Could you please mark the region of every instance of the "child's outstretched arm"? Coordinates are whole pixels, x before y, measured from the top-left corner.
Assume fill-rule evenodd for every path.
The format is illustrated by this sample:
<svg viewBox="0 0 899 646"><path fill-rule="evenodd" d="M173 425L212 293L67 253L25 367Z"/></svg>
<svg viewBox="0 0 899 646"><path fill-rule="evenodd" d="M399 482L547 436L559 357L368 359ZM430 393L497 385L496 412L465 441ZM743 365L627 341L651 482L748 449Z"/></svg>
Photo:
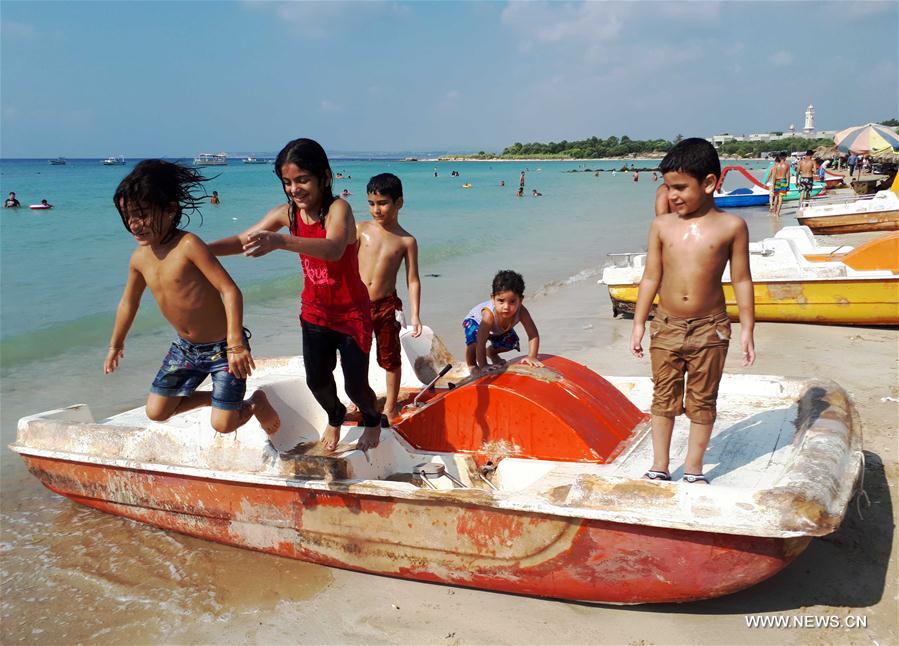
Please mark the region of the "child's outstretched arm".
<svg viewBox="0 0 899 646"><path fill-rule="evenodd" d="M209 282L221 295L225 311L227 326L227 356L230 372L239 379L245 379L251 375L255 365L249 347L245 344L243 328L243 304L242 293L233 280L205 243L194 234L186 234L181 242L186 256L200 271Z"/></svg>
<svg viewBox="0 0 899 646"><path fill-rule="evenodd" d="M412 237L406 248L405 260L406 266L406 278L410 304L411 316L411 324L413 331L412 336L417 337L422 333L422 326L420 318L420 300L421 288L418 263L418 250L416 238Z"/></svg>
<svg viewBox="0 0 899 646"><path fill-rule="evenodd" d="M244 253L246 245L249 243L250 235L259 231L276 232L290 224L286 205L280 205L271 210L257 223L242 233L217 240L207 245L210 252L216 256L234 255Z"/></svg>
<svg viewBox="0 0 899 646"><path fill-rule="evenodd" d="M118 306L113 330L110 341L107 355L104 364L104 374L111 374L118 366L119 362L124 356L124 342L139 308L141 297L146 287L146 282L143 276L137 268L134 256L132 256L126 285Z"/></svg>
<svg viewBox="0 0 899 646"><path fill-rule="evenodd" d="M534 367L544 367L537 357L539 353L539 332L527 308L522 305L520 316L520 321L529 337L528 348L528 355L520 362Z"/></svg>
<svg viewBox="0 0 899 646"><path fill-rule="evenodd" d="M276 249L283 249L328 261L336 261L342 257L347 246L356 242L355 221L349 204L343 200L335 200L329 209L325 223L325 238L315 238L299 237L288 234L273 233L287 224L287 207L281 207L284 213L278 221L281 225L262 226L248 233L243 249L245 255L253 257L263 256ZM260 224L266 223L269 215Z"/></svg>
<svg viewBox="0 0 899 646"><path fill-rule="evenodd" d="M741 358L743 367L753 365L755 359L754 336L754 289L751 275L748 246L748 229L745 221L740 218L731 248L730 264L731 268L731 279L738 307L741 331Z"/></svg>
<svg viewBox="0 0 899 646"><path fill-rule="evenodd" d="M643 358L642 340L645 333L645 325L654 299L658 291L662 275L661 252L661 242L656 219L651 223L647 255L644 271L638 290L638 296L635 308L630 346L631 353L638 358Z"/></svg>

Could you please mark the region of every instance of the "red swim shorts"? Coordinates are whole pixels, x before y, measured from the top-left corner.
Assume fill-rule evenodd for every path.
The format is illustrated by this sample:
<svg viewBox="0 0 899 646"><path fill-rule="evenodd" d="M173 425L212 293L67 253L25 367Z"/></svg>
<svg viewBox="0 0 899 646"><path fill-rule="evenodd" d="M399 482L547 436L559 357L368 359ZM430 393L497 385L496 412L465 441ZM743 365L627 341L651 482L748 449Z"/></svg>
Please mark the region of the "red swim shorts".
<svg viewBox="0 0 899 646"><path fill-rule="evenodd" d="M401 347L399 335L401 326L396 317L395 312L402 309L402 302L394 292L388 296L372 301L371 306L372 320L376 342L376 353L378 365L387 370L395 370L401 366Z"/></svg>

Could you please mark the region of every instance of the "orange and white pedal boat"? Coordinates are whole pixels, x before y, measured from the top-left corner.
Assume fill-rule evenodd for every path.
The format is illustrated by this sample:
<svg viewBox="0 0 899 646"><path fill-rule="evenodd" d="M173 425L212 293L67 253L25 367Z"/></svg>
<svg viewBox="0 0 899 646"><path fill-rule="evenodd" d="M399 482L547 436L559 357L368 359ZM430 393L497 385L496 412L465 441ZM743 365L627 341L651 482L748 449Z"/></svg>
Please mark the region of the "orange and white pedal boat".
<svg viewBox="0 0 899 646"><path fill-rule="evenodd" d="M863 464L858 418L846 393L832 382L740 375L723 378L718 418L707 454L706 471L713 485L685 484L676 469L672 483L642 479L652 460L648 418L650 379L605 377L560 356L544 356L545 369L513 364L473 380L457 368L439 380L437 370L451 357L428 329L420 338L403 334L405 376L408 385L438 384L423 391L381 435L381 445L364 453L353 447L362 429L346 425L336 453L324 454L317 443L326 418L305 386L301 358L266 361L250 380L250 389L263 389L281 416L281 429L269 440L254 421L227 437L212 430L207 410L192 411L161 424L147 419L141 407L97 422L83 403L20 419L14 449L46 487L79 503L157 527L236 546L362 572L504 592L584 601L628 604L687 601L715 597L744 589L781 571L816 537L834 532L844 517ZM673 466L682 462L687 434L681 419L675 432Z"/></svg>

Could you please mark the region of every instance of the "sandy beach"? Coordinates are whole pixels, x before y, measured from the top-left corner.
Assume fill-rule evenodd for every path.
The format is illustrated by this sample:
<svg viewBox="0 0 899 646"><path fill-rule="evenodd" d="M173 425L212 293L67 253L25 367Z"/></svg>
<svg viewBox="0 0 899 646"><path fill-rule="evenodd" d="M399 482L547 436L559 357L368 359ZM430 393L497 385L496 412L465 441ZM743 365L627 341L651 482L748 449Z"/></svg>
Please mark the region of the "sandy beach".
<svg viewBox="0 0 899 646"><path fill-rule="evenodd" d="M162 531L71 505L53 524L58 532L73 518L88 522L96 516L96 533L72 546L95 560L96 580L76 582L79 587L112 586L126 597L117 601L116 594L99 594L88 620L45 631L41 628L42 603L24 603L16 619L4 623L3 642L56 643L99 640L109 643L391 643L414 644L534 643L547 644L762 644L777 643L846 644L894 644L898 642L896 564L889 558L896 546L894 506L897 477L897 330L763 323L756 327L757 362L748 373L833 378L851 393L862 419L866 460L864 487L871 504L852 505L839 532L815 540L794 563L773 578L743 592L715 600L678 605L615 607L561 602L386 578L329 568L218 545ZM548 288L527 301L546 338L542 350L574 358L604 375L649 375L649 363L632 358L626 348L632 321L613 318L606 289L592 278ZM807 622L839 620L841 627L749 628L746 618L754 616L805 617ZM139 565L148 550L158 551L170 561L169 571L144 572ZM456 353L454 325L435 326ZM121 610L119 604L137 594L145 601L139 609ZM732 346L727 370L743 372ZM185 607L186 600L200 598L200 604ZM846 623L865 623L867 627L845 628ZM129 551L129 535L138 549ZM54 546L65 551L65 541Z"/></svg>
<svg viewBox="0 0 899 646"><path fill-rule="evenodd" d="M199 621L182 633L166 636L176 642L243 641L262 643L390 643L467 644L471 643L610 644L753 644L790 643L817 644L897 644L897 565L889 559L896 545L894 498L897 478L896 402L883 399L899 397L896 367L896 330L760 323L756 335L758 360L751 373L834 378L852 394L863 422L866 462L864 484L871 506L861 504L861 518L854 504L838 533L815 540L793 564L768 581L737 594L710 601L678 605L613 607L544 600L383 578L298 563L271 564L272 558L253 554L245 559L253 562L228 625ZM649 375L648 361L636 361L627 351L631 320L613 319L605 287L587 280L532 297L528 305L547 335L545 350L574 358L604 374ZM747 615L863 618L867 628L785 629L747 628ZM740 373L739 358L731 348L727 370ZM218 595L227 594L228 581L212 585ZM294 586L309 599L297 600Z"/></svg>

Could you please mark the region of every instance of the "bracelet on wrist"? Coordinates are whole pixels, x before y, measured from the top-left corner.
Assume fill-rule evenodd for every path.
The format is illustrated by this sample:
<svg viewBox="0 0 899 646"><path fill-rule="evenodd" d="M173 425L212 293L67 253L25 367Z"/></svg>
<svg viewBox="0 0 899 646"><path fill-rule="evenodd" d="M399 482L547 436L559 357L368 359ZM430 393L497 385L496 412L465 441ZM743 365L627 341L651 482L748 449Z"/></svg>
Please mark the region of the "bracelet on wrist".
<svg viewBox="0 0 899 646"><path fill-rule="evenodd" d="M235 354L241 352L247 348L242 344L231 346L226 347L226 352L230 354Z"/></svg>

